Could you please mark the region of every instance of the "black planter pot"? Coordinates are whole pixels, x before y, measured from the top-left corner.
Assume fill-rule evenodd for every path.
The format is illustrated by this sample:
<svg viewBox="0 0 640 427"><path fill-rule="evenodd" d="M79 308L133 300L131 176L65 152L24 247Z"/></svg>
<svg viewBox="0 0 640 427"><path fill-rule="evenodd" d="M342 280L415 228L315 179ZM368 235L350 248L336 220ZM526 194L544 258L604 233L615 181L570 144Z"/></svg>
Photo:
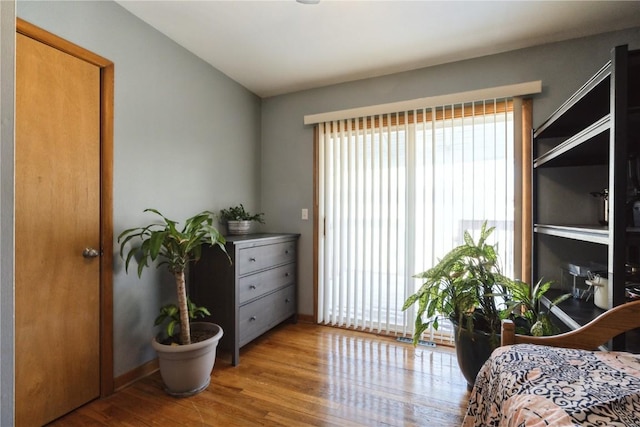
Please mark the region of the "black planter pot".
<svg viewBox="0 0 640 427"><path fill-rule="evenodd" d="M454 323L455 345L456 349L458 364L467 382L469 389L473 387L477 374L484 363L489 357L494 349L498 347L500 342L500 334L491 334L477 330L471 332L467 329L459 326L456 321Z"/></svg>

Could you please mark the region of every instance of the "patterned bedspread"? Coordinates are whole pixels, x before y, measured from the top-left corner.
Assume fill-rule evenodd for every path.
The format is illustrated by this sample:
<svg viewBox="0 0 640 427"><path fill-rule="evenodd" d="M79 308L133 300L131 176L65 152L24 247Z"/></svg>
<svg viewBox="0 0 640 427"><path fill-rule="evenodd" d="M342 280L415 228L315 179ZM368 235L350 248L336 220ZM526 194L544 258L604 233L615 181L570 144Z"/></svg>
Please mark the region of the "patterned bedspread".
<svg viewBox="0 0 640 427"><path fill-rule="evenodd" d="M462 427L481 426L516 426L520 427L543 426L640 426L640 355L618 352L596 352L521 344L497 348L478 374Z"/></svg>

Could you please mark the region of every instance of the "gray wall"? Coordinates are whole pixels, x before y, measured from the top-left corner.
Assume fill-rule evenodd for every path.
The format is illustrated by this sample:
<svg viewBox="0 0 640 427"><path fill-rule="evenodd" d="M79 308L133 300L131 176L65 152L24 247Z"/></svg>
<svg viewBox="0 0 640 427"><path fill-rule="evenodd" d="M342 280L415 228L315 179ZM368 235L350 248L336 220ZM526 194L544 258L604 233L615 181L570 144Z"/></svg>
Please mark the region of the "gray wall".
<svg viewBox="0 0 640 427"><path fill-rule="evenodd" d="M126 228L144 225L153 219L150 214L143 214L144 208L153 207L178 221L205 209L216 210L241 202L249 209L258 209L260 200L260 118L261 99L135 17L115 2L44 2L18 1L16 10L19 17L115 62L114 175L114 231L116 235ZM165 270L147 269L139 280L134 271L126 275L117 256L114 268L114 370L117 377L156 357L149 344L155 332L152 327L159 305L175 300L173 280Z"/></svg>
<svg viewBox="0 0 640 427"><path fill-rule="evenodd" d="M631 50L640 48L640 27L635 29L547 45L438 66L377 78L364 80L264 99L262 109L262 207L269 220L268 226L274 230L283 230L301 233L300 248L300 278L299 313L313 314L313 220L301 221L300 208L313 208L313 126L303 126L304 115L452 93L535 80L542 80L543 92L534 98L534 126L538 125L603 65L608 60L610 48L620 44L628 44Z"/></svg>
<svg viewBox="0 0 640 427"><path fill-rule="evenodd" d="M14 192L13 182L14 170L14 59L15 41L15 3L8 1L0 1L0 426L13 426L14 345L14 286L14 258L13 254L14 242L13 222L14 214L13 208Z"/></svg>

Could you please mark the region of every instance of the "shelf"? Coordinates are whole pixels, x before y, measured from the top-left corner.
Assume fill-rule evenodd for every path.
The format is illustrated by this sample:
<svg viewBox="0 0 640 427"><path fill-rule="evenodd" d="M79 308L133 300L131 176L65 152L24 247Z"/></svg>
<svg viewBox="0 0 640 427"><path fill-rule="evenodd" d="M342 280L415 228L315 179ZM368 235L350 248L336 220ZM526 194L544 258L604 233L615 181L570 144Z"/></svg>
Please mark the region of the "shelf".
<svg viewBox="0 0 640 427"><path fill-rule="evenodd" d="M609 113L610 82L610 78L612 67L611 60L565 102L540 126L535 130L534 139L545 138L562 137L572 135L576 128L585 128L588 124Z"/></svg>
<svg viewBox="0 0 640 427"><path fill-rule="evenodd" d="M606 311L595 306L592 298L587 301L582 299L572 298L568 299L553 307L551 312L570 329L577 329L595 318ZM550 304L550 301L568 292L558 289L550 289L542 299L542 303L548 308Z"/></svg>
<svg viewBox="0 0 640 427"><path fill-rule="evenodd" d="M609 232L607 226L577 225L562 225L534 224L534 231L535 233L548 235L582 241L600 244L609 244Z"/></svg>
<svg viewBox="0 0 640 427"><path fill-rule="evenodd" d="M562 143L551 149L534 160L533 168L544 167L569 166L603 164L608 164L609 150L609 135L608 131L611 125L610 115L608 114L588 127Z"/></svg>
<svg viewBox="0 0 640 427"><path fill-rule="evenodd" d="M588 323L595 318L606 311L595 306L592 298L588 301L573 298L569 298L551 309L551 313L563 323L558 325L564 333L565 329L574 330ZM636 329L626 333L625 351L636 353L640 353L640 329ZM550 301L567 292L557 289L550 289L541 299L542 304L548 309ZM604 346L599 348L603 350L609 350Z"/></svg>

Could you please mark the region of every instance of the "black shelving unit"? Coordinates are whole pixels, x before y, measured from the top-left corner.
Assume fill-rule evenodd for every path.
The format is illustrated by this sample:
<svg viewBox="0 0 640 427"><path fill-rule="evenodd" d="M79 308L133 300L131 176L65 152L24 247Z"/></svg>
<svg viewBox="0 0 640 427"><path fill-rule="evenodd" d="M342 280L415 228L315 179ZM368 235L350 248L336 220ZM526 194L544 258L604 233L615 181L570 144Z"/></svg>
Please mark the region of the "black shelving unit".
<svg viewBox="0 0 640 427"><path fill-rule="evenodd" d="M582 265L605 265L608 272L608 308L625 303L625 264L629 262L640 264L639 234L630 214L630 204L640 191L640 187L634 191L628 177L629 159L640 156L640 81L640 51L629 51L625 45L612 49L610 60L534 131L533 160L533 248L532 283L541 279L562 283L563 268L570 263ZM588 300L574 298L554 308L554 314L571 330L586 323L605 311L595 306L592 297ZM608 222L603 222L602 202L591 194L608 190Z"/></svg>

